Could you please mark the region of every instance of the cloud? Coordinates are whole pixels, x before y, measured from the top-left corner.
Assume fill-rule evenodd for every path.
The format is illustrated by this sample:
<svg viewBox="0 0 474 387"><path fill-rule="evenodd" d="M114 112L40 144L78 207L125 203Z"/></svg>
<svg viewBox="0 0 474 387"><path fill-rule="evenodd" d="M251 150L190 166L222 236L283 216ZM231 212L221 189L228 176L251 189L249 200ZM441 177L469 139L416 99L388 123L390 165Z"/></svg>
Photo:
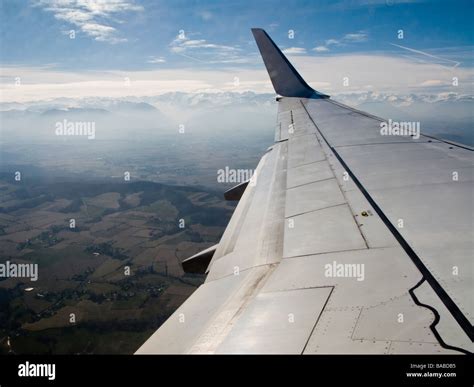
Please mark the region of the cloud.
<svg viewBox="0 0 474 387"><path fill-rule="evenodd" d="M212 43L204 39L190 39L188 36L184 35L178 35L169 45L170 51L174 53L195 61L211 64L222 63L246 63L247 59L240 56L241 49L237 47Z"/></svg>
<svg viewBox="0 0 474 387"><path fill-rule="evenodd" d="M81 26L81 30L90 36L95 38L95 40L104 42L115 43L126 41L126 39L120 38L115 37L116 29L112 27L100 24L94 23L85 23Z"/></svg>
<svg viewBox="0 0 474 387"><path fill-rule="evenodd" d="M118 32L116 28L110 25L111 22L120 23L120 20L115 19L115 15L122 15L126 13L143 11L143 7L135 4L131 1L123 0L114 0L110 1L98 0L36 0L34 5L40 7L46 11L53 13L55 18L73 25L77 27L86 35L93 38L97 41L112 43L119 43L127 40L118 36Z"/></svg>
<svg viewBox="0 0 474 387"><path fill-rule="evenodd" d="M257 67L250 65L230 68L213 66L209 68L192 66L186 69L164 68L142 71L66 72L56 70L52 67L28 68L17 66L3 66L0 81L0 102L24 101L64 97L78 98L90 96L115 97L159 95L171 91L196 92L202 90L235 91L253 91L259 93L273 93L273 88L262 63ZM321 56L299 55L293 57L292 62L303 78L315 89L333 96L339 93L387 93L395 95L428 93L432 94L447 93L472 94L474 71L472 67L458 67L456 73L459 80L459 86L452 86L452 72L440 64L415 62L399 56L378 54L342 54L337 56L319 55ZM20 77L22 81L21 85L15 86L15 77ZM349 77L349 86L344 86L343 77ZM235 84L235 76L239 79L238 85Z"/></svg>
<svg viewBox="0 0 474 387"><path fill-rule="evenodd" d="M221 45L210 43L204 39L198 39L192 40L187 38L183 38L177 37L170 43L170 47L171 51L177 53L191 50L196 51L202 49L211 49L219 51L238 51L238 49L231 46Z"/></svg>
<svg viewBox="0 0 474 387"><path fill-rule="evenodd" d="M359 32L357 33L350 33L345 35L342 40L344 42L352 42L357 43L364 42L368 40L368 34L364 32Z"/></svg>
<svg viewBox="0 0 474 387"><path fill-rule="evenodd" d="M305 48L301 47L292 47L285 49L282 51L284 54L291 55L299 55L306 54L307 52Z"/></svg>
<svg viewBox="0 0 474 387"><path fill-rule="evenodd" d="M164 63L167 61L162 57L150 57L147 61L147 63L155 64Z"/></svg>
<svg viewBox="0 0 474 387"><path fill-rule="evenodd" d="M327 46L334 45L338 45L340 44L340 40L334 39L328 39L328 41L327 39L325 43L326 45Z"/></svg>
<svg viewBox="0 0 474 387"><path fill-rule="evenodd" d="M422 86L427 86L425 87L437 86L445 84L447 84L447 83L440 80L426 80L419 85Z"/></svg>
<svg viewBox="0 0 474 387"><path fill-rule="evenodd" d="M374 54L363 54L347 53L338 55L295 56L292 60L294 66L307 82L324 81L330 83L329 87L324 88L320 91L330 94L336 92L370 91L397 93L417 93L424 92L428 89L432 92L453 92L467 94L472 94L474 67L457 67L456 72L459 81L458 86L454 86L452 82L453 72L440 63L417 62L397 55L380 53ZM344 86L343 80L346 76L349 80L349 86Z"/></svg>
<svg viewBox="0 0 474 387"><path fill-rule="evenodd" d="M328 46L343 46L347 44L354 43L359 43L366 42L368 39L368 33L367 33L363 31L358 31L360 32L353 33L349 33L338 39L333 38L331 39L326 40L325 45Z"/></svg>
<svg viewBox="0 0 474 387"><path fill-rule="evenodd" d="M269 24L267 30L269 32L273 31L277 28L279 27L279 23L275 22L273 22Z"/></svg>
<svg viewBox="0 0 474 387"><path fill-rule="evenodd" d="M314 48L311 50L318 52L325 52L330 50L325 46L318 46Z"/></svg>

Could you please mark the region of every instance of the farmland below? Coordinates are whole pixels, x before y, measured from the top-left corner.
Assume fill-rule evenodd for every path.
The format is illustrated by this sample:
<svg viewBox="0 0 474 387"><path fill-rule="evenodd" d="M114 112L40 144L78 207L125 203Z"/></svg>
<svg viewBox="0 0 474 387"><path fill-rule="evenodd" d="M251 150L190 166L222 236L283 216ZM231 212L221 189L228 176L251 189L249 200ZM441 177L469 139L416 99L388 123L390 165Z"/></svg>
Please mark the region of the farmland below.
<svg viewBox="0 0 474 387"><path fill-rule="evenodd" d="M189 187L170 186L152 182L103 181L52 181L36 178L23 182L15 182L5 172L0 178L0 262L34 263L38 265L38 281L32 281L28 278L1 278L0 283L0 348L1 353L133 353L174 311L204 281L201 276L183 274L180 261L213 244L217 243L232 213L233 207L222 200L220 193Z"/></svg>

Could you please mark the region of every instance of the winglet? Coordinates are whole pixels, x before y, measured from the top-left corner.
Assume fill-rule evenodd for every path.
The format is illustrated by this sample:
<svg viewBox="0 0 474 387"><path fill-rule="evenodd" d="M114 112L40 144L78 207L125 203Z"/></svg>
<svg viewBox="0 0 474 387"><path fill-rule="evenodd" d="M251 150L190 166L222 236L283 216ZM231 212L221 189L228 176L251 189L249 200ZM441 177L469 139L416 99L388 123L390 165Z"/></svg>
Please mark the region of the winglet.
<svg viewBox="0 0 474 387"><path fill-rule="evenodd" d="M286 97L315 98L329 98L329 96L318 92L311 88L299 74L277 46L263 29L253 28L252 31L258 47L271 80L276 93Z"/></svg>

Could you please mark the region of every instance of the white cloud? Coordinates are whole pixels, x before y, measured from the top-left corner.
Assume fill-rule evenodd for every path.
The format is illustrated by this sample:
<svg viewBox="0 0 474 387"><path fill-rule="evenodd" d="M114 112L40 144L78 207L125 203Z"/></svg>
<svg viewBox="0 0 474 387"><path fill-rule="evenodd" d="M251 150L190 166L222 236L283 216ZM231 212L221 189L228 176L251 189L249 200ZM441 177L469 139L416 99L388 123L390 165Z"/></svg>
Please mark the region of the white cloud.
<svg viewBox="0 0 474 387"><path fill-rule="evenodd" d="M340 41L336 39L329 39L327 40L326 40L325 44L327 45L325 46L335 45L339 45L340 43Z"/></svg>
<svg viewBox="0 0 474 387"><path fill-rule="evenodd" d="M305 48L301 47L289 47L291 48L287 48L282 51L284 54L291 55L299 55L306 54L307 52Z"/></svg>
<svg viewBox="0 0 474 387"><path fill-rule="evenodd" d="M192 50L206 49L210 49L228 51L239 51L239 49L231 46L221 45L210 43L203 39L196 39L192 40L187 38L183 38L177 37L170 43L170 47L171 51L176 52L183 52L189 49Z"/></svg>
<svg viewBox="0 0 474 387"><path fill-rule="evenodd" d="M353 33L347 34L343 37L342 41L345 42L352 42L357 43L364 42L368 40L368 34L364 32L360 32L356 33Z"/></svg>
<svg viewBox="0 0 474 387"><path fill-rule="evenodd" d="M111 22L121 22L115 19L115 15L128 13L142 11L143 7L135 4L131 1L123 0L113 0L109 1L99 0L37 0L34 4L53 14L56 19L64 21L78 27L82 32L98 41L112 43L117 43L126 41L126 39L119 37L117 29L110 25Z"/></svg>
<svg viewBox="0 0 474 387"><path fill-rule="evenodd" d="M178 36L168 45L171 52L196 61L210 64L215 63L244 63L248 60L240 56L241 49L237 47L212 43L204 39L191 39L187 36Z"/></svg>
<svg viewBox="0 0 474 387"><path fill-rule="evenodd" d="M197 68L190 65L188 69L179 69L165 68L157 70L121 72L116 71L98 72L68 72L58 71L51 67L31 68L3 66L0 87L0 102L19 102L64 97L78 98L90 96L114 97L159 95L171 91L196 92L202 90L269 92L273 94L273 88L263 65L256 67ZM345 54L335 56L319 56L299 55L293 57L292 62L303 78L315 89L329 94L370 92L375 93L388 93L394 95L431 93L432 94L447 93L472 94L474 68L457 67L456 75L459 79L459 86L455 87L451 84L452 72L443 65L435 63L418 63L399 56L359 54ZM23 80L21 86L15 86L15 77L19 77ZM349 87L344 87L342 79L349 76ZM239 77L239 86L235 86L234 77ZM123 82L125 78L130 78L130 83Z"/></svg>
<svg viewBox="0 0 474 387"><path fill-rule="evenodd" d="M349 33L338 39L333 38L331 39L326 40L325 45L328 46L334 45L335 46L341 46L352 43L360 43L364 42L368 40L368 35L367 33L363 31L353 33Z"/></svg>
<svg viewBox="0 0 474 387"><path fill-rule="evenodd" d="M275 30L275 29L279 27L279 23L273 22L269 24L267 30L268 31L270 32Z"/></svg>
<svg viewBox="0 0 474 387"><path fill-rule="evenodd" d="M313 47L313 51L320 52L325 52L330 50L325 46L318 46L314 48Z"/></svg>
<svg viewBox="0 0 474 387"><path fill-rule="evenodd" d="M459 80L459 86L452 86L452 71L440 63L416 62L399 56L384 54L340 54L342 55L295 56L292 60L294 66L308 83L316 81L324 81L330 83L329 87L319 90L327 93L369 90L380 92L401 93L413 93L426 92L427 88L431 92L445 92L452 91L465 94L472 94L474 71L473 67L459 67L455 70ZM343 77L349 77L349 86L343 86ZM435 86L433 79L442 81Z"/></svg>
<svg viewBox="0 0 474 387"><path fill-rule="evenodd" d="M90 36L95 38L95 40L100 41L106 42L115 43L126 41L126 39L120 38L115 37L116 29L112 27L100 24L94 23L85 23L81 26L81 30Z"/></svg>
<svg viewBox="0 0 474 387"><path fill-rule="evenodd" d="M150 57L147 61L147 63L155 64L164 63L166 62L165 58L161 57Z"/></svg>
<svg viewBox="0 0 474 387"><path fill-rule="evenodd" d="M429 87L433 86L437 86L445 84L446 85L447 83L440 80L426 80L419 85L421 86L425 86Z"/></svg>

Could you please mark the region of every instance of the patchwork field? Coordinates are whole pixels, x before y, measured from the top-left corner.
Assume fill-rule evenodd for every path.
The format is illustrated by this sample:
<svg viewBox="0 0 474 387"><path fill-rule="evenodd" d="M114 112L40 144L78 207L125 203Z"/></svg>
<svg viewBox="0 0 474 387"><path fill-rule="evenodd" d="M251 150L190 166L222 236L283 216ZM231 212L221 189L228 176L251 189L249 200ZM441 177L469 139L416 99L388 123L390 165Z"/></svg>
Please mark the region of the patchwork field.
<svg viewBox="0 0 474 387"><path fill-rule="evenodd" d="M201 276L184 275L180 261L213 244L217 243L234 208L223 201L218 193L148 182L88 182L47 183L39 180L21 184L14 183L1 175L0 186L0 263L32 263L38 265L38 281L31 281L27 278L0 278L0 351L20 353L132 353L203 281Z"/></svg>

